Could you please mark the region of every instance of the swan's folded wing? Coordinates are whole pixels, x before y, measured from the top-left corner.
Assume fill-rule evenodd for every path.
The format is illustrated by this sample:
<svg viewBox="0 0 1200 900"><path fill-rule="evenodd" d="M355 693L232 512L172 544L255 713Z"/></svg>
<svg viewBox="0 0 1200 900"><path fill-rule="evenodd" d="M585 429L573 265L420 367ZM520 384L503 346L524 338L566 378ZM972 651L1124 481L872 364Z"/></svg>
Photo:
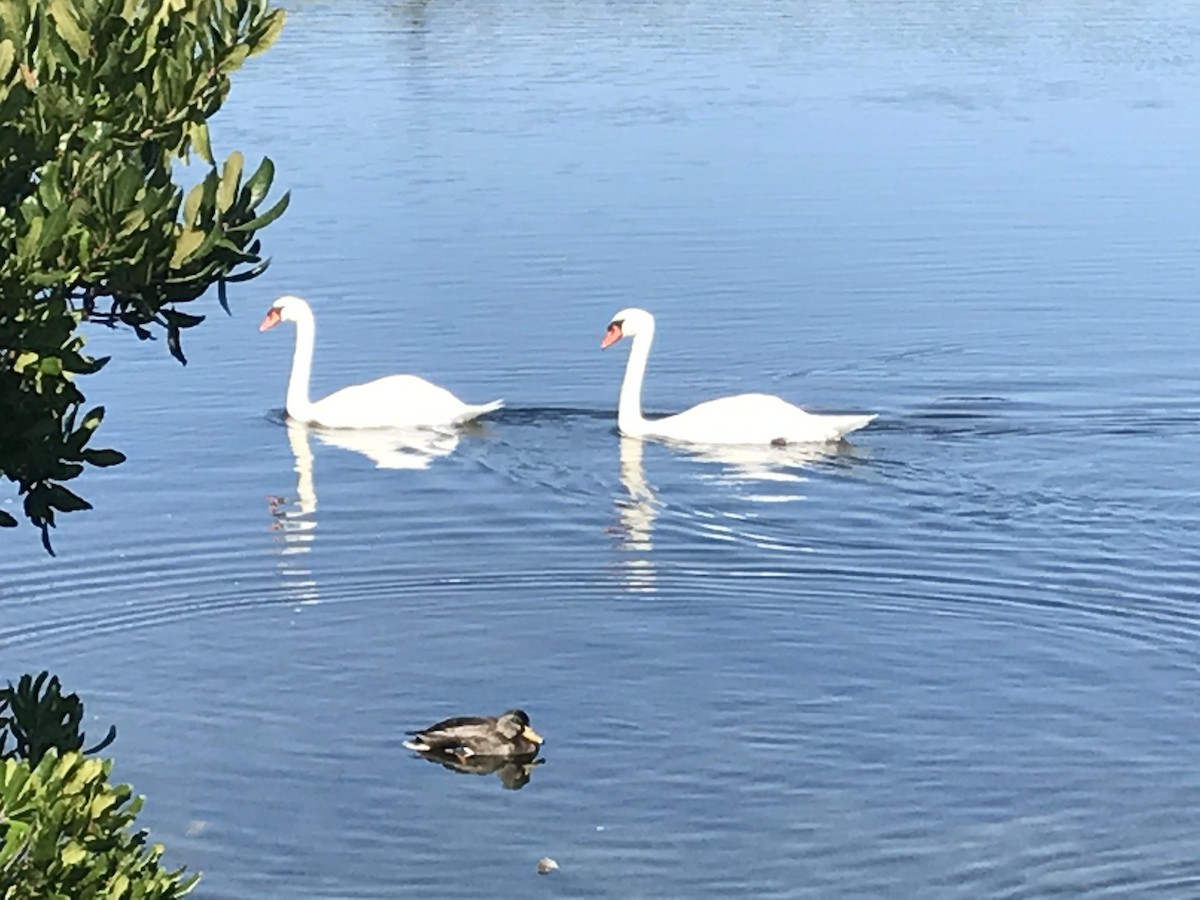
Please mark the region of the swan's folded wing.
<svg viewBox="0 0 1200 900"><path fill-rule="evenodd" d="M695 443L764 445L778 442L813 443L836 441L845 434L867 425L875 417L866 415L840 416L812 414L776 396L759 393L748 393L719 398L699 404L679 414L650 422L650 435L667 439Z"/></svg>
<svg viewBox="0 0 1200 900"><path fill-rule="evenodd" d="M312 404L312 418L319 424L332 428L416 427L455 424L468 407L450 391L415 375L393 375L362 384L342 388Z"/></svg>

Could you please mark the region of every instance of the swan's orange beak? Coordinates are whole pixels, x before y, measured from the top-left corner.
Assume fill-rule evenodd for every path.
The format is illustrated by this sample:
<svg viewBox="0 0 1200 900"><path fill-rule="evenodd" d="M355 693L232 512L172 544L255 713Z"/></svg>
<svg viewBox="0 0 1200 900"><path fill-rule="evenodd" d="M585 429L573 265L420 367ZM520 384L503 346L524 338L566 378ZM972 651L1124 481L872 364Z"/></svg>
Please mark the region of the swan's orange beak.
<svg viewBox="0 0 1200 900"><path fill-rule="evenodd" d="M281 315L278 309L270 308L260 323L259 328L260 333L271 329L281 321Z"/></svg>
<svg viewBox="0 0 1200 900"><path fill-rule="evenodd" d="M623 336L622 329L620 323L612 322L608 327L601 341L600 348L605 349L620 340Z"/></svg>

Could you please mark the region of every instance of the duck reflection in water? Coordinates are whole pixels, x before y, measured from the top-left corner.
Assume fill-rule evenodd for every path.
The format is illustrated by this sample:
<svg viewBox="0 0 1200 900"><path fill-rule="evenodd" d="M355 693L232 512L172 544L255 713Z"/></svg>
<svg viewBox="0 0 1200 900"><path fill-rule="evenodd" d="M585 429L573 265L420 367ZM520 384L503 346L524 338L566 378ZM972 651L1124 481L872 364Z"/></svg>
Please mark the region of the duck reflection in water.
<svg viewBox="0 0 1200 900"><path fill-rule="evenodd" d="M531 760L521 761L499 757L479 757L460 761L432 751L417 753L424 759L460 774L483 775L496 774L503 787L508 790L519 790L531 781L533 769L545 763L545 759L539 757Z"/></svg>
<svg viewBox="0 0 1200 900"><path fill-rule="evenodd" d="M496 773L505 788L514 790L523 787L530 779L533 768L542 763L537 757L544 739L531 726L527 715L522 709L511 709L497 717L457 717L444 720L421 730L410 732L411 738L403 742L403 746L417 753L425 759L462 774L486 775Z"/></svg>

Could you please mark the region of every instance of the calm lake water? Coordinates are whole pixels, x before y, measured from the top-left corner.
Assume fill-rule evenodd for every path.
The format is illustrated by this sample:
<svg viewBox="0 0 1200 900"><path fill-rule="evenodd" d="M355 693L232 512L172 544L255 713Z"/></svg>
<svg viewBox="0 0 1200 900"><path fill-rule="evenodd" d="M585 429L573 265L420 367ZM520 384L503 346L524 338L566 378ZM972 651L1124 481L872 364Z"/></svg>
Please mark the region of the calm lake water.
<svg viewBox="0 0 1200 900"><path fill-rule="evenodd" d="M117 723L117 774L149 797L143 818L172 860L205 872L197 898L572 897L1198 897L1195 811L1200 801L1200 478L1200 264L1200 22L1191 3L694 2L486 4L451 2L295 4L280 44L246 67L215 127L215 146L273 157L293 208L264 236L275 265L188 338L189 367L128 336L94 335L93 346L117 356L88 392L110 408L103 434L130 462L80 483L98 512L65 517L49 560L30 529L0 542L0 676L50 667L85 698L96 736ZM650 411L675 411L719 393L764 389L818 410L879 412L880 419L839 452L694 454L619 440L613 411L626 348L597 349L611 313L630 304L654 310L660 327L645 391ZM289 430L280 416L293 332L255 329L271 299L286 291L309 297L318 317L315 393L392 372L419 372L475 403L504 396L509 407L476 432L406 452ZM546 738L545 759L520 790L430 765L399 747L403 731L451 714L494 713L519 704ZM543 854L562 869L536 876Z"/></svg>

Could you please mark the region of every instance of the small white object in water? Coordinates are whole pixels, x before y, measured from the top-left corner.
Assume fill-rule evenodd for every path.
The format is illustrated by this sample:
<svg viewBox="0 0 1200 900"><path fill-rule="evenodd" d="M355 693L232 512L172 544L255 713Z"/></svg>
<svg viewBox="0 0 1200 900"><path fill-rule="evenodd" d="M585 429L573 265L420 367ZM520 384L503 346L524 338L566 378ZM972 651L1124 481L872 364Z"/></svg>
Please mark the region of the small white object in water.
<svg viewBox="0 0 1200 900"><path fill-rule="evenodd" d="M542 857L537 864L537 873L541 875L547 874L552 871L557 870L559 867L556 861L548 857Z"/></svg>

